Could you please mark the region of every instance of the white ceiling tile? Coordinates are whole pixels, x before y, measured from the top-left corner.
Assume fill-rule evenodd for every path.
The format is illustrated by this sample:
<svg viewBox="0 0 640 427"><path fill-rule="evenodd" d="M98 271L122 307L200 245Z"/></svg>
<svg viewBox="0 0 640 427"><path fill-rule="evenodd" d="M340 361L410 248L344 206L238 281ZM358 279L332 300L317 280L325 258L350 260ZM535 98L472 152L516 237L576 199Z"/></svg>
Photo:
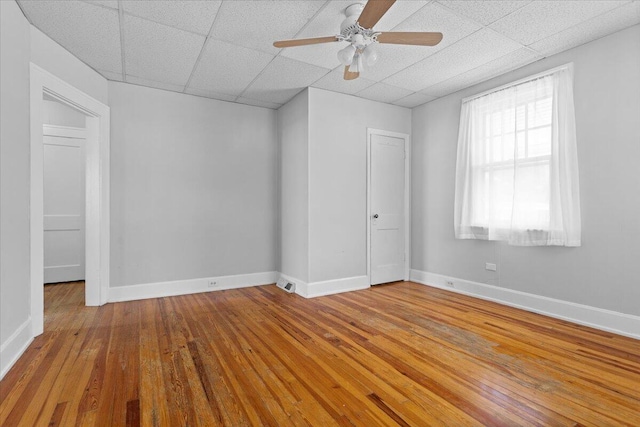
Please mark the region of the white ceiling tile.
<svg viewBox="0 0 640 427"><path fill-rule="evenodd" d="M499 19L530 3L531 0L504 1L500 0L484 0L480 1L474 0L438 0L438 3L457 13L483 25L489 25Z"/></svg>
<svg viewBox="0 0 640 427"><path fill-rule="evenodd" d="M602 14L627 2L625 1L603 1L567 0L565 1L534 1L492 24L490 27L503 34L525 45L530 44L548 37L598 15Z"/></svg>
<svg viewBox="0 0 640 427"><path fill-rule="evenodd" d="M394 74L420 61L429 56L433 53L433 47L384 44L379 44L375 46L378 51L378 60L374 66L367 67L361 72L361 76L374 81L381 81Z"/></svg>
<svg viewBox="0 0 640 427"><path fill-rule="evenodd" d="M543 55L547 56L572 48L613 33L620 30L640 23L640 1L636 1L627 4L579 24L566 30L534 43L530 47Z"/></svg>
<svg viewBox="0 0 640 427"><path fill-rule="evenodd" d="M236 102L244 104L249 105L266 108L274 109L278 109L282 104L273 103L269 102L256 100L248 98L243 97L239 97L236 101Z"/></svg>
<svg viewBox="0 0 640 427"><path fill-rule="evenodd" d="M380 102L391 103L407 96L411 94L411 91L383 83L377 83L357 93L356 96Z"/></svg>
<svg viewBox="0 0 640 427"><path fill-rule="evenodd" d="M337 52L348 45L347 42L333 42L329 43L301 46L287 48L283 48L280 55L286 57L318 66L331 69L337 67L340 63L337 57ZM298 38L305 38L308 36L295 37Z"/></svg>
<svg viewBox="0 0 640 427"><path fill-rule="evenodd" d="M97 69L115 72L122 72L120 41L117 11L78 1L53 2L49 1L21 1L20 4L26 14L35 26L87 64Z"/></svg>
<svg viewBox="0 0 640 427"><path fill-rule="evenodd" d="M125 47L126 73L150 80L178 85L186 85L205 40L204 37L125 14L124 20L125 30Z"/></svg>
<svg viewBox="0 0 640 427"><path fill-rule="evenodd" d="M354 80L344 80L344 67L340 66L317 81L311 86L318 88L346 94L354 94L374 84L375 82L362 77Z"/></svg>
<svg viewBox="0 0 640 427"><path fill-rule="evenodd" d="M185 89L183 85L178 85L167 83L155 81L131 75L126 75L126 82L129 83L144 86L160 89L177 92L181 92Z"/></svg>
<svg viewBox="0 0 640 427"><path fill-rule="evenodd" d="M439 32L443 33L443 40L431 49L438 50L444 48L480 29L480 25L457 15L441 5L437 3L432 3L420 9L406 20L394 28L393 31L404 32Z"/></svg>
<svg viewBox="0 0 640 427"><path fill-rule="evenodd" d="M450 78L425 89L419 93L437 97L441 97L508 72L516 69L542 58L525 47L517 50L466 72Z"/></svg>
<svg viewBox="0 0 640 427"><path fill-rule="evenodd" d="M104 70L97 70L101 75L109 80L116 81L123 81L123 77L122 73L117 73Z"/></svg>
<svg viewBox="0 0 640 427"><path fill-rule="evenodd" d="M436 99L436 97L428 95L418 92L412 94L393 102L393 104L409 108L413 108Z"/></svg>
<svg viewBox="0 0 640 427"><path fill-rule="evenodd" d="M193 75L189 87L237 96L241 94L256 77L273 59L274 55L227 43L219 40L209 39L205 47L198 65Z"/></svg>
<svg viewBox="0 0 640 427"><path fill-rule="evenodd" d="M204 35L208 34L221 3L221 0L213 1L201 1L191 0L187 1L149 0L123 0L121 3L124 11L131 14L160 23L170 26Z"/></svg>
<svg viewBox="0 0 640 427"><path fill-rule="evenodd" d="M277 54L280 50L273 46L274 41L293 38L296 34L313 16L324 3L323 1L292 1L270 0L254 1L235 0L224 2L218 11L218 15L211 34L214 38L273 54Z"/></svg>
<svg viewBox="0 0 640 427"><path fill-rule="evenodd" d="M396 27L409 19L413 18L413 15L422 13L421 9L432 1L430 0L399 0L387 11L374 27L375 31L401 31L394 27ZM416 31L432 31L427 29L426 29Z"/></svg>
<svg viewBox="0 0 640 427"><path fill-rule="evenodd" d="M317 37L335 35L340 33L340 24L346 17L344 13L347 6L358 2L354 0L336 0L328 3L310 20L301 32L295 36L298 38L302 38Z"/></svg>
<svg viewBox="0 0 640 427"><path fill-rule="evenodd" d="M500 35L489 29L485 28L453 45L394 75L384 80L384 82L414 91L419 91L446 79L477 67L519 49L520 45Z"/></svg>
<svg viewBox="0 0 640 427"><path fill-rule="evenodd" d="M186 88L185 93L189 94L218 100L234 102L236 98L236 96L218 93L211 91L197 89L191 88Z"/></svg>
<svg viewBox="0 0 640 427"><path fill-rule="evenodd" d="M273 60L248 88L241 96L248 98L282 104L286 102L306 87L310 86L320 78L330 71L330 70L278 56Z"/></svg>
<svg viewBox="0 0 640 427"><path fill-rule="evenodd" d="M103 6L115 9L118 9L118 1L116 0L83 0L84 2Z"/></svg>

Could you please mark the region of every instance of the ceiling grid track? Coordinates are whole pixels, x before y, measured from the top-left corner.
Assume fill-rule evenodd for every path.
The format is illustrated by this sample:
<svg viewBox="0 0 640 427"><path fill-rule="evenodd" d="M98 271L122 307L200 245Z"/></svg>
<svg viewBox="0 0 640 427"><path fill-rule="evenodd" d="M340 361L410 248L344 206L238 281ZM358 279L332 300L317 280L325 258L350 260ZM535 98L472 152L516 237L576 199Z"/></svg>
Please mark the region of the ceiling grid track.
<svg viewBox="0 0 640 427"><path fill-rule="evenodd" d="M209 42L212 38L213 31L221 10L227 0L222 0L220 6L216 12L214 18L204 42L201 50L195 62L191 73L184 87L182 92L185 93L191 83L192 80L199 65L202 57Z"/></svg>
<svg viewBox="0 0 640 427"><path fill-rule="evenodd" d="M489 27L493 22L487 25L486 25L479 21L470 18L461 14L455 10L448 7L444 4L439 1L437 3L461 19L470 20L483 28L480 29L486 29L494 32L505 38L510 40L520 45L524 48L542 58L544 58L544 55L530 47L531 46L524 45L516 40ZM503 19L515 13L533 1L531 0L526 2L522 2L522 5L518 8L513 10L509 13L505 15L497 20ZM457 76L452 76L449 78L453 78Z"/></svg>
<svg viewBox="0 0 640 427"><path fill-rule="evenodd" d="M121 52L122 72L122 76L123 82L127 82L126 66L125 55L125 42L124 15L124 11L122 3L122 0L118 0L118 16L120 39Z"/></svg>

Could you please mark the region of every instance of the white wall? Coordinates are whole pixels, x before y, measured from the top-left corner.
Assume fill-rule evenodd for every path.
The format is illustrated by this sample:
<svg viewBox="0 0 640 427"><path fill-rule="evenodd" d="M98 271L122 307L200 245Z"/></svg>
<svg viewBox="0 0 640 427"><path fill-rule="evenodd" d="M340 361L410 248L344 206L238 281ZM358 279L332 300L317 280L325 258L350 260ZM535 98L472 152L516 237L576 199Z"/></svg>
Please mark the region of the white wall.
<svg viewBox="0 0 640 427"><path fill-rule="evenodd" d="M640 154L640 26L636 26L534 63L515 71L416 108L413 112L413 211L412 268L418 270L494 285L505 288L634 315L640 315L640 193L640 175L638 171ZM578 248L548 247L514 247L495 242L460 240L454 238L453 217L456 150L461 98L573 61L575 68L575 95L582 219L582 246ZM485 262L497 263L498 271L494 273L485 270Z"/></svg>
<svg viewBox="0 0 640 427"><path fill-rule="evenodd" d="M111 116L111 287L222 276L275 271L277 260L277 124L276 111L121 83L109 82L109 101Z"/></svg>
<svg viewBox="0 0 640 427"><path fill-rule="evenodd" d="M309 229L309 193L308 182L309 162L308 158L309 130L309 91L305 90L299 94L278 110L278 129L280 149L280 248L279 271L293 279L297 279L305 282L309 282L309 247L308 243Z"/></svg>
<svg viewBox="0 0 640 427"><path fill-rule="evenodd" d="M309 282L320 282L366 275L366 240L367 218L366 210L367 178L367 159L366 136L368 127L401 133L411 134L411 109L368 100L315 88L309 88L309 186L310 190L309 213L310 228L309 247Z"/></svg>
<svg viewBox="0 0 640 427"><path fill-rule="evenodd" d="M30 28L30 47L31 51L30 58L32 62L59 78L104 104L108 103L108 93L107 80L91 68L32 25Z"/></svg>
<svg viewBox="0 0 640 427"><path fill-rule="evenodd" d="M29 174L29 148L30 142L29 119L29 49L30 25L14 1L0 1L0 221L0 379L31 337L31 329L28 323L30 307L30 294L29 279L30 275L29 244L29 201L30 197Z"/></svg>

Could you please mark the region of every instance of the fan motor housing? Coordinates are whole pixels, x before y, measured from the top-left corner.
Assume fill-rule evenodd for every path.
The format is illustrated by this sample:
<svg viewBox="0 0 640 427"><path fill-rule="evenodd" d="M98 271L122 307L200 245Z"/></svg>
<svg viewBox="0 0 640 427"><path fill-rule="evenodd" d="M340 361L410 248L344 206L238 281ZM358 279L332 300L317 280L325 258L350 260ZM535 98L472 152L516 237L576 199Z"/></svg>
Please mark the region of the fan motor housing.
<svg viewBox="0 0 640 427"><path fill-rule="evenodd" d="M361 13L364 8L364 4L360 3L356 3L347 7L344 12L346 19L343 20L340 26L340 32L342 33L346 29L356 24L357 20Z"/></svg>

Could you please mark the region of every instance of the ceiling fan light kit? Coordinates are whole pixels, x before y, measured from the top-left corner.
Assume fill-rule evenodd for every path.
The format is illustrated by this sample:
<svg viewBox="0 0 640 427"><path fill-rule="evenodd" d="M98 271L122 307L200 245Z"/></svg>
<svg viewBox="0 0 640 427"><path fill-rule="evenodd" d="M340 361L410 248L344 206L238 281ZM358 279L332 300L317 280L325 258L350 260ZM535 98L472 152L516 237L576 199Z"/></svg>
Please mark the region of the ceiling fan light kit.
<svg viewBox="0 0 640 427"><path fill-rule="evenodd" d="M442 38L442 33L424 32L376 32L373 27L393 4L397 0L369 0L366 4L356 3L349 6L345 9L346 18L342 22L340 26L340 34L335 36L288 40L274 42L275 47L281 48L332 42L349 42L348 46L337 52L338 59L345 68L344 80L352 80L358 78L365 66L372 67L378 61L378 54L375 47L376 43L400 44L430 46L438 44Z"/></svg>
<svg viewBox="0 0 640 427"><path fill-rule="evenodd" d="M373 66L377 59L377 53L375 52L374 43L378 43L376 39L379 33L362 28L357 22L344 28L341 34L336 36L338 41L345 41L351 44L338 52L338 60L345 66L349 66L351 72L359 72L363 70L363 58L367 66ZM351 19L348 16L347 20Z"/></svg>

